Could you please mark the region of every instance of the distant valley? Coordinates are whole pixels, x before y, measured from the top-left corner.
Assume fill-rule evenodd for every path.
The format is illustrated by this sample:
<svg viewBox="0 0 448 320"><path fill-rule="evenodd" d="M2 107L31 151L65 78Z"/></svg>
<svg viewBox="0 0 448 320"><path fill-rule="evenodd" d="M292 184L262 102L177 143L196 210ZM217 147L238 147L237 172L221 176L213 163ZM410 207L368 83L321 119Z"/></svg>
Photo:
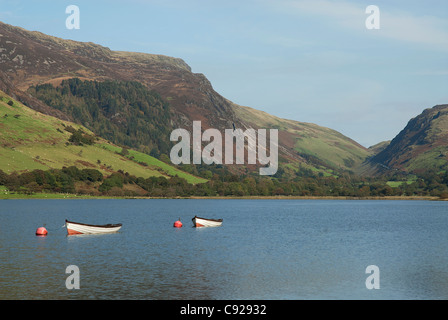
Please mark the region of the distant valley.
<svg viewBox="0 0 448 320"><path fill-rule="evenodd" d="M192 72L190 67L181 59L151 54L113 51L100 45L66 40L5 24L0 22L0 154L0 169L7 175L35 170L59 169L75 166L82 170L88 168L100 171L104 179L118 171L145 179L163 177L170 179L176 176L183 179L194 188L206 188L198 194L211 195L345 195L352 196L430 194L439 195L447 192L448 158L448 104L440 105L425 109L420 115L410 120L406 127L393 139L366 148L335 130L314 124L279 118L249 106L242 106L225 98L215 91L205 75ZM168 156L173 143L169 139L170 132L177 127L191 130L193 121L202 121L202 129L213 128L223 131L233 126L243 129L279 129L279 171L265 181L256 176L256 165L171 165ZM149 195L142 181L139 185L133 179L133 194ZM84 135L93 139L91 144L80 144L71 142ZM99 182L89 190L98 193ZM419 181L435 186L426 189ZM185 195L197 194L197 190L189 191ZM228 189L220 190L219 181ZM171 195L176 194L172 186Z"/></svg>

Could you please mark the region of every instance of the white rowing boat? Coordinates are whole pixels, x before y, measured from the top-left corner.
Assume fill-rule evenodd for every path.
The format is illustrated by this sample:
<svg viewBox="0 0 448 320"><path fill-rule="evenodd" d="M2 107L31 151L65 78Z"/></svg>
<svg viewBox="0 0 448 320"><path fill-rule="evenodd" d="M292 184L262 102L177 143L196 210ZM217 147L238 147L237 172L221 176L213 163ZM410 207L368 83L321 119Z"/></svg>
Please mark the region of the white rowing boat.
<svg viewBox="0 0 448 320"><path fill-rule="evenodd" d="M94 225L81 223L73 222L66 220L66 222L65 227L66 225L68 235L85 234L93 234L110 233L117 232L122 226L122 224L114 224L98 225Z"/></svg>
<svg viewBox="0 0 448 320"><path fill-rule="evenodd" d="M214 227L221 226L223 221L223 219L211 219L201 218L196 216L193 218L192 219L194 227Z"/></svg>

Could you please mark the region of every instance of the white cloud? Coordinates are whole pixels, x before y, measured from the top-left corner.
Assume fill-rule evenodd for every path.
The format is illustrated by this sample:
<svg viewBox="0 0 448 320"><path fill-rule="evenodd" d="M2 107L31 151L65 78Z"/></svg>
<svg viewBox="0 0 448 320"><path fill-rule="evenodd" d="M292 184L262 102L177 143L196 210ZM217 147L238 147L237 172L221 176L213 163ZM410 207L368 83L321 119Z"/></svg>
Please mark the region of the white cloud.
<svg viewBox="0 0 448 320"><path fill-rule="evenodd" d="M386 12L382 13L381 26L383 36L389 38L413 43L433 46L448 51L448 22L439 18L432 16L416 16L408 13L398 14L394 14Z"/></svg>
<svg viewBox="0 0 448 320"><path fill-rule="evenodd" d="M264 1L265 4L271 5L273 9L278 10L286 14L307 15L313 15L334 21L337 26L356 31L375 33L380 37L411 43L428 45L448 52L448 21L433 15L420 16L416 13L405 12L405 8L398 10L385 5L377 5L380 10L380 30L367 30L365 26L365 20L370 15L365 13L365 7L358 2L319 0L279 0L275 1Z"/></svg>

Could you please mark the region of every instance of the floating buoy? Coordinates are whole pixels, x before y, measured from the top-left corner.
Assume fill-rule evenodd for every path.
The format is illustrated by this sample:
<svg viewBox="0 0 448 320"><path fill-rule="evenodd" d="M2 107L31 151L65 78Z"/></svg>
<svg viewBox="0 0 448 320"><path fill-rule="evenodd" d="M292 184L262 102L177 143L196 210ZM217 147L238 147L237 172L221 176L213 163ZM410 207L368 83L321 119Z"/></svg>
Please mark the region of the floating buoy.
<svg viewBox="0 0 448 320"><path fill-rule="evenodd" d="M47 229L44 227L39 227L36 231L36 235L41 236L46 236L48 233Z"/></svg>
<svg viewBox="0 0 448 320"><path fill-rule="evenodd" d="M179 220L174 222L174 225L173 226L177 228L181 228L183 224L181 222L179 217Z"/></svg>

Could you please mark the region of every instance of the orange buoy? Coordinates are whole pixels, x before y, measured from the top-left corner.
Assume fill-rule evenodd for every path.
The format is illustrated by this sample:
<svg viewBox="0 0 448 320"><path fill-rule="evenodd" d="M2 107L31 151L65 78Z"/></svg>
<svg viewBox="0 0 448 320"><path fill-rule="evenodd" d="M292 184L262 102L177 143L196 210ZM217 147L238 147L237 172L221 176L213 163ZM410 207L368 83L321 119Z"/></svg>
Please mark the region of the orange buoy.
<svg viewBox="0 0 448 320"><path fill-rule="evenodd" d="M36 231L36 235L41 236L46 236L48 233L47 229L44 227L39 227Z"/></svg>
<svg viewBox="0 0 448 320"><path fill-rule="evenodd" d="M177 228L181 228L183 224L181 222L179 217L179 220L174 222L174 225L173 226Z"/></svg>

